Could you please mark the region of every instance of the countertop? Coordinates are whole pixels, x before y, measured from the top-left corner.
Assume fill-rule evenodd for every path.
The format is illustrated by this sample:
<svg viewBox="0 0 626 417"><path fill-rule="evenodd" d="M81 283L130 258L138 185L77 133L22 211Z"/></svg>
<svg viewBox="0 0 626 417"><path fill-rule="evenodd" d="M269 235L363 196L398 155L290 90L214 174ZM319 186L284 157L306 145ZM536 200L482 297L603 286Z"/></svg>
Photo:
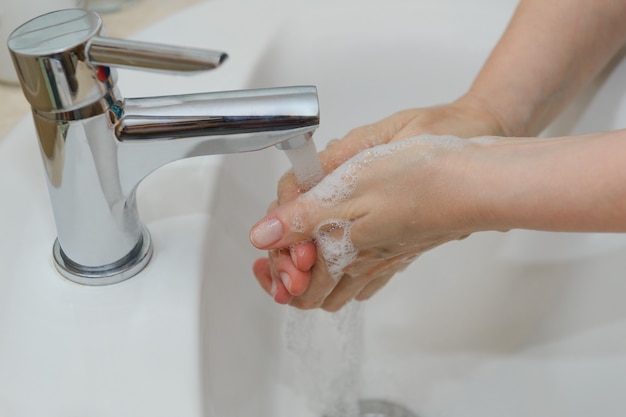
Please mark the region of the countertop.
<svg viewBox="0 0 626 417"><path fill-rule="evenodd" d="M203 0L172 0L167 2L160 0L136 0L124 9L117 12L102 15L107 35L113 37L126 37L168 16L177 11L197 3ZM0 83L0 115L0 140L5 137L17 122L30 112L30 108L23 95L19 86Z"/></svg>

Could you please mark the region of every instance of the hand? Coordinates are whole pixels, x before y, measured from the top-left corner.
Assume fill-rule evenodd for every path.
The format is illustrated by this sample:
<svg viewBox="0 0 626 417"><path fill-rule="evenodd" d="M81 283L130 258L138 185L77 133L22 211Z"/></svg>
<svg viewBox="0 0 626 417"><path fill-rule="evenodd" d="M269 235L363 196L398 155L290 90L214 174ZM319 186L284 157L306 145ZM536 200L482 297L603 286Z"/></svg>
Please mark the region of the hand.
<svg viewBox="0 0 626 417"><path fill-rule="evenodd" d="M357 292L355 288L367 279L363 278L351 283L351 289L345 290L346 283L336 286L329 280L328 268L322 255L316 255L315 246L310 235L306 240L288 249L283 248L270 251L269 258L263 258L256 261L253 268L255 276L263 288L274 297L275 301L282 304L288 303L300 308L310 308L321 307L328 310L336 310L351 297L362 299L368 298L388 281L398 268L406 265L406 260L418 254L404 256L404 262L386 262L390 264L378 273L371 273L367 284ZM483 135L502 135L504 131L496 118L468 96L450 105L421 109L408 110L394 115L377 123L353 130L344 139L332 143L320 155L325 171L331 172L362 150L379 145L416 136L425 132L437 133L451 133L461 137L469 137ZM301 193L292 173L288 173L281 179L278 189L278 199L270 208L270 212L282 205L292 201ZM259 245L251 234L252 242L263 249L265 245ZM379 191L373 190L373 196L379 195ZM394 181L384 177L390 184ZM386 188L387 184L382 184L382 190Z"/></svg>

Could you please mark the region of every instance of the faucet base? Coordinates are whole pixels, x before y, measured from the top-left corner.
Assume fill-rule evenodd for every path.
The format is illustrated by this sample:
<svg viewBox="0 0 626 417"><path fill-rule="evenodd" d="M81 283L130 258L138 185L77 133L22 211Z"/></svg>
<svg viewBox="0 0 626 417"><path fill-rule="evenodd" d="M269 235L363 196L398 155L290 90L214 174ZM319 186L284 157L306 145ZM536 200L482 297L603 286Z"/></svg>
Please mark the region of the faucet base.
<svg viewBox="0 0 626 417"><path fill-rule="evenodd" d="M152 241L149 232L145 226L143 226L141 239L130 253L119 261L111 264L98 267L89 267L77 264L69 259L63 252L58 240L55 241L53 248L53 256L57 271L65 278L73 282L84 285L93 286L100 286L118 283L128 279L140 272L147 265L151 258L153 251Z"/></svg>

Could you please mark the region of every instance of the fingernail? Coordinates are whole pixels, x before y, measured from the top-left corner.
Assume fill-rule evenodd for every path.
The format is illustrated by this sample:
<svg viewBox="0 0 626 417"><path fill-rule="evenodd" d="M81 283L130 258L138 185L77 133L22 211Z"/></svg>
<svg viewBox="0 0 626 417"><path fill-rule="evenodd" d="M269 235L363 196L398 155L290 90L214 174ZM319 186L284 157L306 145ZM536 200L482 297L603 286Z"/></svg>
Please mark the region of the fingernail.
<svg viewBox="0 0 626 417"><path fill-rule="evenodd" d="M275 218L269 218L252 229L250 235L250 239L255 246L261 248L276 242L283 236L283 230L281 222Z"/></svg>
<svg viewBox="0 0 626 417"><path fill-rule="evenodd" d="M285 272L281 272L279 275L281 280L288 291L291 292L291 279L290 275Z"/></svg>
<svg viewBox="0 0 626 417"><path fill-rule="evenodd" d="M293 246L289 248L290 252L291 259L295 267L297 268L298 265L297 261L296 250L294 246Z"/></svg>
<svg viewBox="0 0 626 417"><path fill-rule="evenodd" d="M276 297L275 296L277 292L277 288L278 290L276 279L272 278L272 282L270 292L272 297Z"/></svg>

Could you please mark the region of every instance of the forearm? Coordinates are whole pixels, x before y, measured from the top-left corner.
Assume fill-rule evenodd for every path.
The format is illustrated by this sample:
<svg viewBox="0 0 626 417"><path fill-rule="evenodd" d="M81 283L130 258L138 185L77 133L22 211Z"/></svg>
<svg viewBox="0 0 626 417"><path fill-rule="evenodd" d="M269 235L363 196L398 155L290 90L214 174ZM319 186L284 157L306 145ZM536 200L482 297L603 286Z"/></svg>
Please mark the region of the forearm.
<svg viewBox="0 0 626 417"><path fill-rule="evenodd" d="M477 102L486 107L497 119L508 136L533 136L539 133L603 69L626 41L626 0L522 0L506 31L463 100Z"/></svg>
<svg viewBox="0 0 626 417"><path fill-rule="evenodd" d="M616 131L575 137L540 139L505 139L489 145L479 145L472 154L470 168L476 175L468 176L472 183L466 190L474 190L482 230L530 229L535 230L582 232L626 232L626 130Z"/></svg>

